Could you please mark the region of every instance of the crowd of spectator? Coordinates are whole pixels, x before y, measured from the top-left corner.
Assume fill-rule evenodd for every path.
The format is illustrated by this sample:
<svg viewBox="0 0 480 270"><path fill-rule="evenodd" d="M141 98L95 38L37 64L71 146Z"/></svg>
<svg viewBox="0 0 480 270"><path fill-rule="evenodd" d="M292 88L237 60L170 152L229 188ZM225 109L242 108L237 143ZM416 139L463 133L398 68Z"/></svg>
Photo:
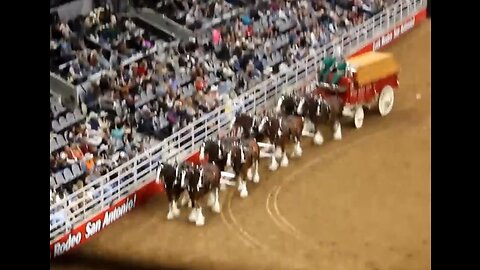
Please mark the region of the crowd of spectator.
<svg viewBox="0 0 480 270"><path fill-rule="evenodd" d="M106 8L97 9L88 15L66 23L58 21L53 24L51 34L52 66L70 81L78 80L100 70L105 70L98 81L92 82L81 99L79 108L69 109L55 97L51 97L52 134L51 139L51 202L62 198L110 171L114 168L145 151L154 137L156 141L164 139L202 115L211 111L231 97L238 95L274 73L284 70L319 46L343 35L353 26L360 24L394 1L372 0L305 0L299 1L259 0L247 2L247 14L233 17L211 31L184 41L180 41L136 62L125 64L121 61L136 52L146 50L155 44L149 40L148 35L127 18L118 18ZM188 26L198 23L202 17L215 17L232 8L232 4L222 1L185 1L181 2L175 1L153 1L160 10L169 5L176 10L167 12L176 19L183 18ZM89 192L90 200L98 195L97 186Z"/></svg>
<svg viewBox="0 0 480 270"><path fill-rule="evenodd" d="M67 22L63 22L57 18L52 22L51 29L50 48L51 62L50 67L53 72L57 73L67 80L75 85L79 84L87 80L90 75L97 73L102 70L118 68L122 62L138 52L146 51L153 47L154 43L149 39L149 35L142 29L136 26L132 19L124 17L117 19L116 15L111 12L110 8L107 6L96 9L86 16L80 15L76 18Z"/></svg>

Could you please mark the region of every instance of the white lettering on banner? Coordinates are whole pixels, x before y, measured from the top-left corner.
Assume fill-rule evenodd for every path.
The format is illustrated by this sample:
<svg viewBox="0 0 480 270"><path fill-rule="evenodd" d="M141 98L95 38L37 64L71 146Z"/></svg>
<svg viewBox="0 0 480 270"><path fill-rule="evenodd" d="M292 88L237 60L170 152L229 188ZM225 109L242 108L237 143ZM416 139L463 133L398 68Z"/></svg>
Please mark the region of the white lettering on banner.
<svg viewBox="0 0 480 270"><path fill-rule="evenodd" d="M399 26L395 27L394 29L383 36L381 37L373 43L373 51L375 51L387 45L393 40L397 38L402 34L409 30L415 26L415 17L412 17L412 18L405 22Z"/></svg>
<svg viewBox="0 0 480 270"><path fill-rule="evenodd" d="M135 207L136 197L136 193L133 198L134 199L127 199L127 201L123 204L122 205L117 207L111 211L106 212L103 221L102 229L104 228L128 212Z"/></svg>
<svg viewBox="0 0 480 270"><path fill-rule="evenodd" d="M97 222L88 222L86 226L85 234L85 238L87 239L94 235L96 233L101 230L102 221L100 220L95 221Z"/></svg>
<svg viewBox="0 0 480 270"><path fill-rule="evenodd" d="M68 251L77 245L81 242L82 236L81 232L78 232L78 233L74 235L70 234L69 235L68 239L64 242L59 242L54 245L54 257L56 257Z"/></svg>

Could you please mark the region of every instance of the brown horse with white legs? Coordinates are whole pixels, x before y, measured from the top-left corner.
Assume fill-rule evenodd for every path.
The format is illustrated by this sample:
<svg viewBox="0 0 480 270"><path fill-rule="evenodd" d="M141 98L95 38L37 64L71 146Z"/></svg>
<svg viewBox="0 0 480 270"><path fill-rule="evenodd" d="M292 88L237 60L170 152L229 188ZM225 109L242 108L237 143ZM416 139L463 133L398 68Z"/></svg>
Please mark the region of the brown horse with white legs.
<svg viewBox="0 0 480 270"><path fill-rule="evenodd" d="M169 210L167 215L167 219L170 220L179 216L180 215L180 211L177 205L178 200L187 187L187 183L185 181L185 173L182 164L178 164L172 165L165 163L160 163L157 170L156 181L158 184L162 178L164 186L169 204Z"/></svg>
<svg viewBox="0 0 480 270"><path fill-rule="evenodd" d="M324 123L331 125L333 132L333 138L336 140L341 140L342 138L340 119L342 118L343 103L342 99L337 95L309 95L301 97L297 109L297 113L308 117L314 126L314 143L318 145L322 144L324 140L319 126Z"/></svg>
<svg viewBox="0 0 480 270"><path fill-rule="evenodd" d="M294 157L300 157L302 153L301 143L302 133L304 126L304 118L300 116L287 115L287 116L276 117L265 115L262 119L259 126L259 131L265 134L273 145L277 152L272 157L272 161L269 167L270 170L275 170L279 167L276 158L281 158L280 166L284 167L288 167L288 158L286 152L286 145L288 141L292 141L295 143L294 150L291 156ZM278 145L281 148L277 148Z"/></svg>
<svg viewBox="0 0 480 270"><path fill-rule="evenodd" d="M230 134L233 136L243 138L255 138L258 140L262 140L261 135L258 131L258 123L257 116L243 113L236 115L232 121L230 127Z"/></svg>
<svg viewBox="0 0 480 270"><path fill-rule="evenodd" d="M246 179L251 180L255 183L260 182L259 169L260 149L255 139L242 139L234 142L231 146L227 153L226 158L226 167L231 167L235 173L235 177L238 181L238 189L240 193L240 197L244 198L248 196L248 191L247 186Z"/></svg>
<svg viewBox="0 0 480 270"><path fill-rule="evenodd" d="M185 177L187 181L187 188L192 204L192 210L188 218L190 222L195 222L196 226L203 226L205 223L205 218L202 212L204 204L203 200L206 195L209 195L207 206L211 207L212 211L216 213L220 213L219 193L221 174L220 169L215 165L210 163L207 163L195 166L190 166L185 172Z"/></svg>

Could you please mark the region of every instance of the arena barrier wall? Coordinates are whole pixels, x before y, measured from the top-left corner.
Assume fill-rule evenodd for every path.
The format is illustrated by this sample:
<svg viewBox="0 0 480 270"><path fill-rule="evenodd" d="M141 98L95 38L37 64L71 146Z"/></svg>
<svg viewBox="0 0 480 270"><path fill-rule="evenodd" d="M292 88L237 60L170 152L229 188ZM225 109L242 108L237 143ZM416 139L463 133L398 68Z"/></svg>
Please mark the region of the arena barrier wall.
<svg viewBox="0 0 480 270"><path fill-rule="evenodd" d="M180 160L187 160L195 163L199 163L199 156L198 149L201 143L206 137L218 135L220 131L228 128L233 111L224 106L210 115L206 115L203 126L198 127L196 122L173 135L178 149L164 149L170 146L167 142L159 144L157 152L150 151L146 157L136 159L133 163L120 166L115 172L119 175L111 179L114 172L107 174L105 181L109 183L115 180L118 184L116 196L108 201L102 189L101 209L92 214L68 233L57 237L50 243L50 259L61 255L81 245L97 234L107 226L142 204L153 196L163 192L163 187L155 182L154 172L159 160L170 161L174 158ZM297 65L294 73L277 75L275 86L271 81L247 92L242 98L244 103L243 108L246 112L254 112L260 108L270 107L281 92L287 87L296 87L300 86L299 82L316 79L316 68L323 55L332 52L334 46L341 45L350 57L382 48L390 44L400 36L420 23L426 18L426 0L413 0L414 5L410 7L400 5L390 8L385 12L376 16L369 26L361 26L354 29L358 38L355 44L350 43L344 45L345 38L332 45L325 46L319 56L309 56L310 60L306 59L302 72ZM134 174L133 181L122 183L119 179ZM368 40L361 40L362 31L371 36ZM382 30L375 34L375 26L379 21ZM73 212L86 212L87 203L83 208ZM204 135L197 135L199 129L206 131ZM190 150L190 154L186 154L181 150ZM139 167L147 167L143 172ZM79 196L80 192L70 195ZM129 189L121 190L128 185ZM189 137L184 141L182 137ZM409 4L413 1L406 0ZM64 209L68 209L66 203ZM393 22L399 23L391 23L393 15ZM51 207L58 207L58 204Z"/></svg>

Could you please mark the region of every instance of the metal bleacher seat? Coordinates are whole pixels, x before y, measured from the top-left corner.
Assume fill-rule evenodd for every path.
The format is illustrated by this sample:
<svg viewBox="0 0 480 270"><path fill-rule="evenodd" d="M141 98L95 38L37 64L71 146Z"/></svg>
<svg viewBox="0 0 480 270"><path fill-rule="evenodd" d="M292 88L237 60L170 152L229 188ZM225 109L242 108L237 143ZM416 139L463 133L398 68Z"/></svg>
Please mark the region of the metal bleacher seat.
<svg viewBox="0 0 480 270"><path fill-rule="evenodd" d="M52 188L56 188L58 186L54 178L55 177L50 176L50 187Z"/></svg>
<svg viewBox="0 0 480 270"><path fill-rule="evenodd" d="M83 173L83 172L80 167L79 164L73 164L71 168L72 168L72 172L74 177L78 177L82 175Z"/></svg>
<svg viewBox="0 0 480 270"><path fill-rule="evenodd" d="M56 132L60 131L62 128L58 121L56 119L52 121L52 129Z"/></svg>
<svg viewBox="0 0 480 270"><path fill-rule="evenodd" d="M55 172L54 178L56 182L57 185L61 185L65 183L66 182L62 172L61 171L56 173Z"/></svg>
<svg viewBox="0 0 480 270"><path fill-rule="evenodd" d="M84 116L79 108L76 108L73 113L74 113L74 115L77 121L83 120L85 117L86 119L85 114Z"/></svg>
<svg viewBox="0 0 480 270"><path fill-rule="evenodd" d="M63 129L69 126L69 124L65 117L61 116L58 120L61 128L59 129Z"/></svg>
<svg viewBox="0 0 480 270"><path fill-rule="evenodd" d="M50 141L50 153L51 153L58 149L59 148L57 143L55 139L53 138L51 138Z"/></svg>
<svg viewBox="0 0 480 270"><path fill-rule="evenodd" d="M76 122L77 122L73 113L70 112L66 114L66 119L69 125L71 125L75 123Z"/></svg>
<svg viewBox="0 0 480 270"><path fill-rule="evenodd" d="M68 182L74 179L75 178L70 169L71 168L65 168L63 171L64 178L66 182Z"/></svg>
<svg viewBox="0 0 480 270"><path fill-rule="evenodd" d="M63 136L64 135L61 135L57 134L56 138L57 144L59 148L64 146L68 144L68 143Z"/></svg>

